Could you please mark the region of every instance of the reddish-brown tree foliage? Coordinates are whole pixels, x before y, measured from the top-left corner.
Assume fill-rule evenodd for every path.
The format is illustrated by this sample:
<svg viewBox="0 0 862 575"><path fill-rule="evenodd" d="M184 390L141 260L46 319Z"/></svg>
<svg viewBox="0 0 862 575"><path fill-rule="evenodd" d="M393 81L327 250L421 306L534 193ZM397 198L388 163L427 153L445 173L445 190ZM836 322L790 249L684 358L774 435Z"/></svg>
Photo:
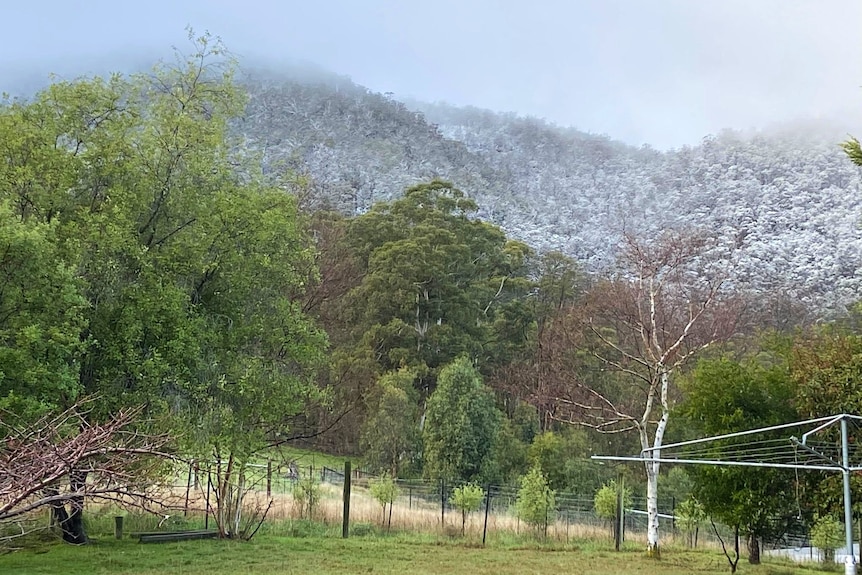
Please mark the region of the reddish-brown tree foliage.
<svg viewBox="0 0 862 575"><path fill-rule="evenodd" d="M703 236L691 233L667 232L654 241L646 242L628 237L617 275L593 286L579 314L584 339L578 346L583 365L559 398L559 418L607 432L636 431L646 458L649 521L648 538L650 551L658 553L657 481L659 465L660 452L675 393L672 376L698 352L737 333L745 308L745 300L729 290L729 254Z"/></svg>

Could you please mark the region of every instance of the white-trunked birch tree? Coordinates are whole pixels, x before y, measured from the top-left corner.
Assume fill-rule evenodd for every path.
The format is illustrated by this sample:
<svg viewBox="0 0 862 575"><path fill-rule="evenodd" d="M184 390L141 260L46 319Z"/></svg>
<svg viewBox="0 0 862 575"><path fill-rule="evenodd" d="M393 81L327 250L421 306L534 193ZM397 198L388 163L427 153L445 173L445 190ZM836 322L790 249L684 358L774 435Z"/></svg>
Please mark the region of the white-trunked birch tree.
<svg viewBox="0 0 862 575"><path fill-rule="evenodd" d="M636 431L644 454L647 480L648 554L659 556L658 481L661 451L676 391L673 382L674 376L695 354L716 343L727 339L735 333L744 306L742 298L734 296L729 288L727 258L704 236L686 232L666 232L652 242L628 237L615 276L600 282L592 289L581 312L582 340L578 350L580 370L574 383L559 400L569 421L607 433Z"/></svg>

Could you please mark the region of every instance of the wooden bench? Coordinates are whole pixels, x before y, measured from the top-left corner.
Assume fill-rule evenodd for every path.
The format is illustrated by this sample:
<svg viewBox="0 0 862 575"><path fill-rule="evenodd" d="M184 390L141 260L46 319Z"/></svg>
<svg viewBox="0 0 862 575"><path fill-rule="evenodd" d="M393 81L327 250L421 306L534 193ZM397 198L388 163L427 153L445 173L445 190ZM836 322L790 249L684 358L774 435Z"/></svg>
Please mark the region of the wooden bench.
<svg viewBox="0 0 862 575"><path fill-rule="evenodd" d="M152 543L182 541L218 538L218 532L211 530L195 530L193 531L153 532L146 532L133 534L133 536L138 538L140 543Z"/></svg>

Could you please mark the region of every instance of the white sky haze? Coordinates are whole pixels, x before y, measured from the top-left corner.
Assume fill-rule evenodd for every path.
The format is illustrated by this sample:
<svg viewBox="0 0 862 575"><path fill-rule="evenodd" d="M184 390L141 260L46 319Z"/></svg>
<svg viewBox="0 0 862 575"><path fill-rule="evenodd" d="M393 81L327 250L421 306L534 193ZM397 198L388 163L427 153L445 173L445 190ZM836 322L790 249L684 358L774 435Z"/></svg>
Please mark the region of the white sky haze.
<svg viewBox="0 0 862 575"><path fill-rule="evenodd" d="M703 136L728 128L759 128L789 120L825 118L857 125L862 117L862 1L850 0L438 0L434 2L402 0L150 0L145 2L113 0L33 0L9 3L0 22L0 90L13 91L52 72L68 76L136 68L169 54L171 45L184 46L186 25L221 37L231 50L244 58L266 61L272 68L283 62L312 62L375 90L406 97L529 114L638 145L644 143L663 148L697 143Z"/></svg>

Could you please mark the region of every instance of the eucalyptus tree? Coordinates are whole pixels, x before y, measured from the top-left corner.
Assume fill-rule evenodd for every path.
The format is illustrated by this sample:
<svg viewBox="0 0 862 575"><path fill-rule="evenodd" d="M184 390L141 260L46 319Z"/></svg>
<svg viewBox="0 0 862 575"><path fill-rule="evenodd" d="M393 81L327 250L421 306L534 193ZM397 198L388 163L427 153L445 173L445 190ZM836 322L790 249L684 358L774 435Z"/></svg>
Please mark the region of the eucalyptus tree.
<svg viewBox="0 0 862 575"><path fill-rule="evenodd" d="M502 415L495 406L492 393L483 383L481 376L466 358L459 358L441 370L437 388L429 398L423 434L425 474L432 479L478 481L485 479L492 461L493 451Z"/></svg>
<svg viewBox="0 0 862 575"><path fill-rule="evenodd" d="M372 210L352 221L348 233L348 241L363 273L361 283L347 295L348 316L355 327L358 348L371 352L381 372L408 367L416 372L421 386L430 392L437 370L464 353L483 365L494 360L502 332L497 321L505 316L501 313L512 300L525 295L527 286L525 261L531 251L521 243L509 241L499 228L474 218L476 204L450 183L436 180L409 188L401 199L375 205Z"/></svg>

